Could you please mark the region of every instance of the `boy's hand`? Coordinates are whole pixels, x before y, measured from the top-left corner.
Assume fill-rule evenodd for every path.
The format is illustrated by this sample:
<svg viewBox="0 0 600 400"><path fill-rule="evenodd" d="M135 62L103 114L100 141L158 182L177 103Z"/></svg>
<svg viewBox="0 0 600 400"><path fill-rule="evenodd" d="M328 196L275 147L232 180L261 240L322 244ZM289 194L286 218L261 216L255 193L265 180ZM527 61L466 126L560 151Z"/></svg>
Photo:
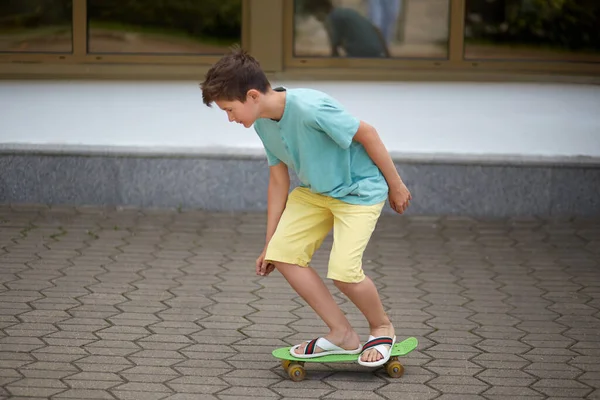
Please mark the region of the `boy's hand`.
<svg viewBox="0 0 600 400"><path fill-rule="evenodd" d="M389 188L389 202L392 209L397 212L401 214L404 212L409 205L410 201L412 198L411 194L408 189L404 183L399 184Z"/></svg>
<svg viewBox="0 0 600 400"><path fill-rule="evenodd" d="M268 276L275 268L275 267L272 263L268 263L264 260L267 248L265 246L265 248L261 254L256 261L256 274L262 276Z"/></svg>

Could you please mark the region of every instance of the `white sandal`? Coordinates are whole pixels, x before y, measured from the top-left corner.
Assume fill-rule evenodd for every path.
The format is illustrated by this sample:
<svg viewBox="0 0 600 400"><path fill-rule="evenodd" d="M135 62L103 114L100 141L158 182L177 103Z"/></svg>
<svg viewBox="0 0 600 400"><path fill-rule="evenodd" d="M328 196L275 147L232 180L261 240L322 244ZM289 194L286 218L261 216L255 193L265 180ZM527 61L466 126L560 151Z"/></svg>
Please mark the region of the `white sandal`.
<svg viewBox="0 0 600 400"><path fill-rule="evenodd" d="M396 342L396 336L392 337L386 336L375 337L373 336L369 336L369 340L365 344L362 349L361 354L358 359L358 364L368 367L376 367L385 364L389 360L391 355L391 351L393 347ZM362 361L362 354L367 350L373 348L380 353L384 357L380 360L372 362L368 362Z"/></svg>
<svg viewBox="0 0 600 400"><path fill-rule="evenodd" d="M312 358L321 357L329 355L342 354L358 354L364 349L359 345L358 349L352 350L347 350L335 345L328 340L321 337L305 342L309 344L305 348L304 353L299 354L294 351L299 348L302 344L295 345L290 349L290 353L293 357L300 358ZM322 349L323 351L316 353L317 347Z"/></svg>

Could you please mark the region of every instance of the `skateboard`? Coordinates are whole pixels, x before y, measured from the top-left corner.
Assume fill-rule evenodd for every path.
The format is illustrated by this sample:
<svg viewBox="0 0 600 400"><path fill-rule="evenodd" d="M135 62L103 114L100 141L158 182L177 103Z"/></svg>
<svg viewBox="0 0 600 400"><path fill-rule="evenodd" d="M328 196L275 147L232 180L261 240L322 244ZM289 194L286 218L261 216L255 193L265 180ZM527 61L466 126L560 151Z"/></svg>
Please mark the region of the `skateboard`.
<svg viewBox="0 0 600 400"><path fill-rule="evenodd" d="M330 355L313 358L296 358L290 354L291 347L284 347L273 350L272 355L276 358L281 359L281 365L292 381L300 382L306 377L305 363L317 363L356 362L361 354L352 354ZM418 345L418 340L412 336L400 342L396 343L393 347L390 358L382 367L384 367L389 376L393 378L398 378L402 376L404 372L404 368L398 360L399 357L404 356L416 349Z"/></svg>

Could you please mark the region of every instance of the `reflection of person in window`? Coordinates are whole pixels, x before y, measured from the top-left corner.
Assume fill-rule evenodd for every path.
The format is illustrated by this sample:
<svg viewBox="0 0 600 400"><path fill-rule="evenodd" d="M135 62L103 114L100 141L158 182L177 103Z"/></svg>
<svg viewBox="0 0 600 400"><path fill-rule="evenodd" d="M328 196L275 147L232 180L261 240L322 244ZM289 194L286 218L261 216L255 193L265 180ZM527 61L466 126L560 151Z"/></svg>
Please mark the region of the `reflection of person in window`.
<svg viewBox="0 0 600 400"><path fill-rule="evenodd" d="M387 44L390 44L393 40L395 35L396 27L402 4L402 0L368 0L368 12L370 20L379 28Z"/></svg>
<svg viewBox="0 0 600 400"><path fill-rule="evenodd" d="M389 57L389 53L384 39L377 27L372 24L368 19L353 9L333 6L331 0L306 0L305 9L317 19L324 24L329 36L333 56L339 56L339 49L342 49L348 57Z"/></svg>

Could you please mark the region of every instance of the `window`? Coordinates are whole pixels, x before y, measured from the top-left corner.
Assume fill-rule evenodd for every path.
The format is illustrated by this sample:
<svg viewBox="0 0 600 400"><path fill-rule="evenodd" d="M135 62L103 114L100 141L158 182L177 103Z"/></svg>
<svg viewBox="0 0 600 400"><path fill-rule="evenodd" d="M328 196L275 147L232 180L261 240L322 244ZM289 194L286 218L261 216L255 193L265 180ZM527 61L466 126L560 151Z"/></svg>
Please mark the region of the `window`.
<svg viewBox="0 0 600 400"><path fill-rule="evenodd" d="M110 53L184 55L198 55L223 54L232 44L241 44L242 0L87 0L88 22L88 52L96 54L101 53Z"/></svg>
<svg viewBox="0 0 600 400"><path fill-rule="evenodd" d="M589 61L600 62L600 1L596 0L466 0L465 29L465 59L541 60L550 61Z"/></svg>
<svg viewBox="0 0 600 400"><path fill-rule="evenodd" d="M73 49L72 40L72 0L0 0L0 52L39 53L71 53Z"/></svg>
<svg viewBox="0 0 600 400"><path fill-rule="evenodd" d="M444 58L448 58L450 0L294 0L294 15L293 56L298 57L339 57L362 58Z"/></svg>
<svg viewBox="0 0 600 400"><path fill-rule="evenodd" d="M568 76L598 76L600 55L600 0L119 0L0 0L0 76L67 76L172 77L197 77L199 67L204 68L214 63L234 44L240 44L257 58L269 73L283 73L293 77L346 77L352 79L402 79L415 76L437 79L468 77L479 79L487 74L559 73Z"/></svg>

